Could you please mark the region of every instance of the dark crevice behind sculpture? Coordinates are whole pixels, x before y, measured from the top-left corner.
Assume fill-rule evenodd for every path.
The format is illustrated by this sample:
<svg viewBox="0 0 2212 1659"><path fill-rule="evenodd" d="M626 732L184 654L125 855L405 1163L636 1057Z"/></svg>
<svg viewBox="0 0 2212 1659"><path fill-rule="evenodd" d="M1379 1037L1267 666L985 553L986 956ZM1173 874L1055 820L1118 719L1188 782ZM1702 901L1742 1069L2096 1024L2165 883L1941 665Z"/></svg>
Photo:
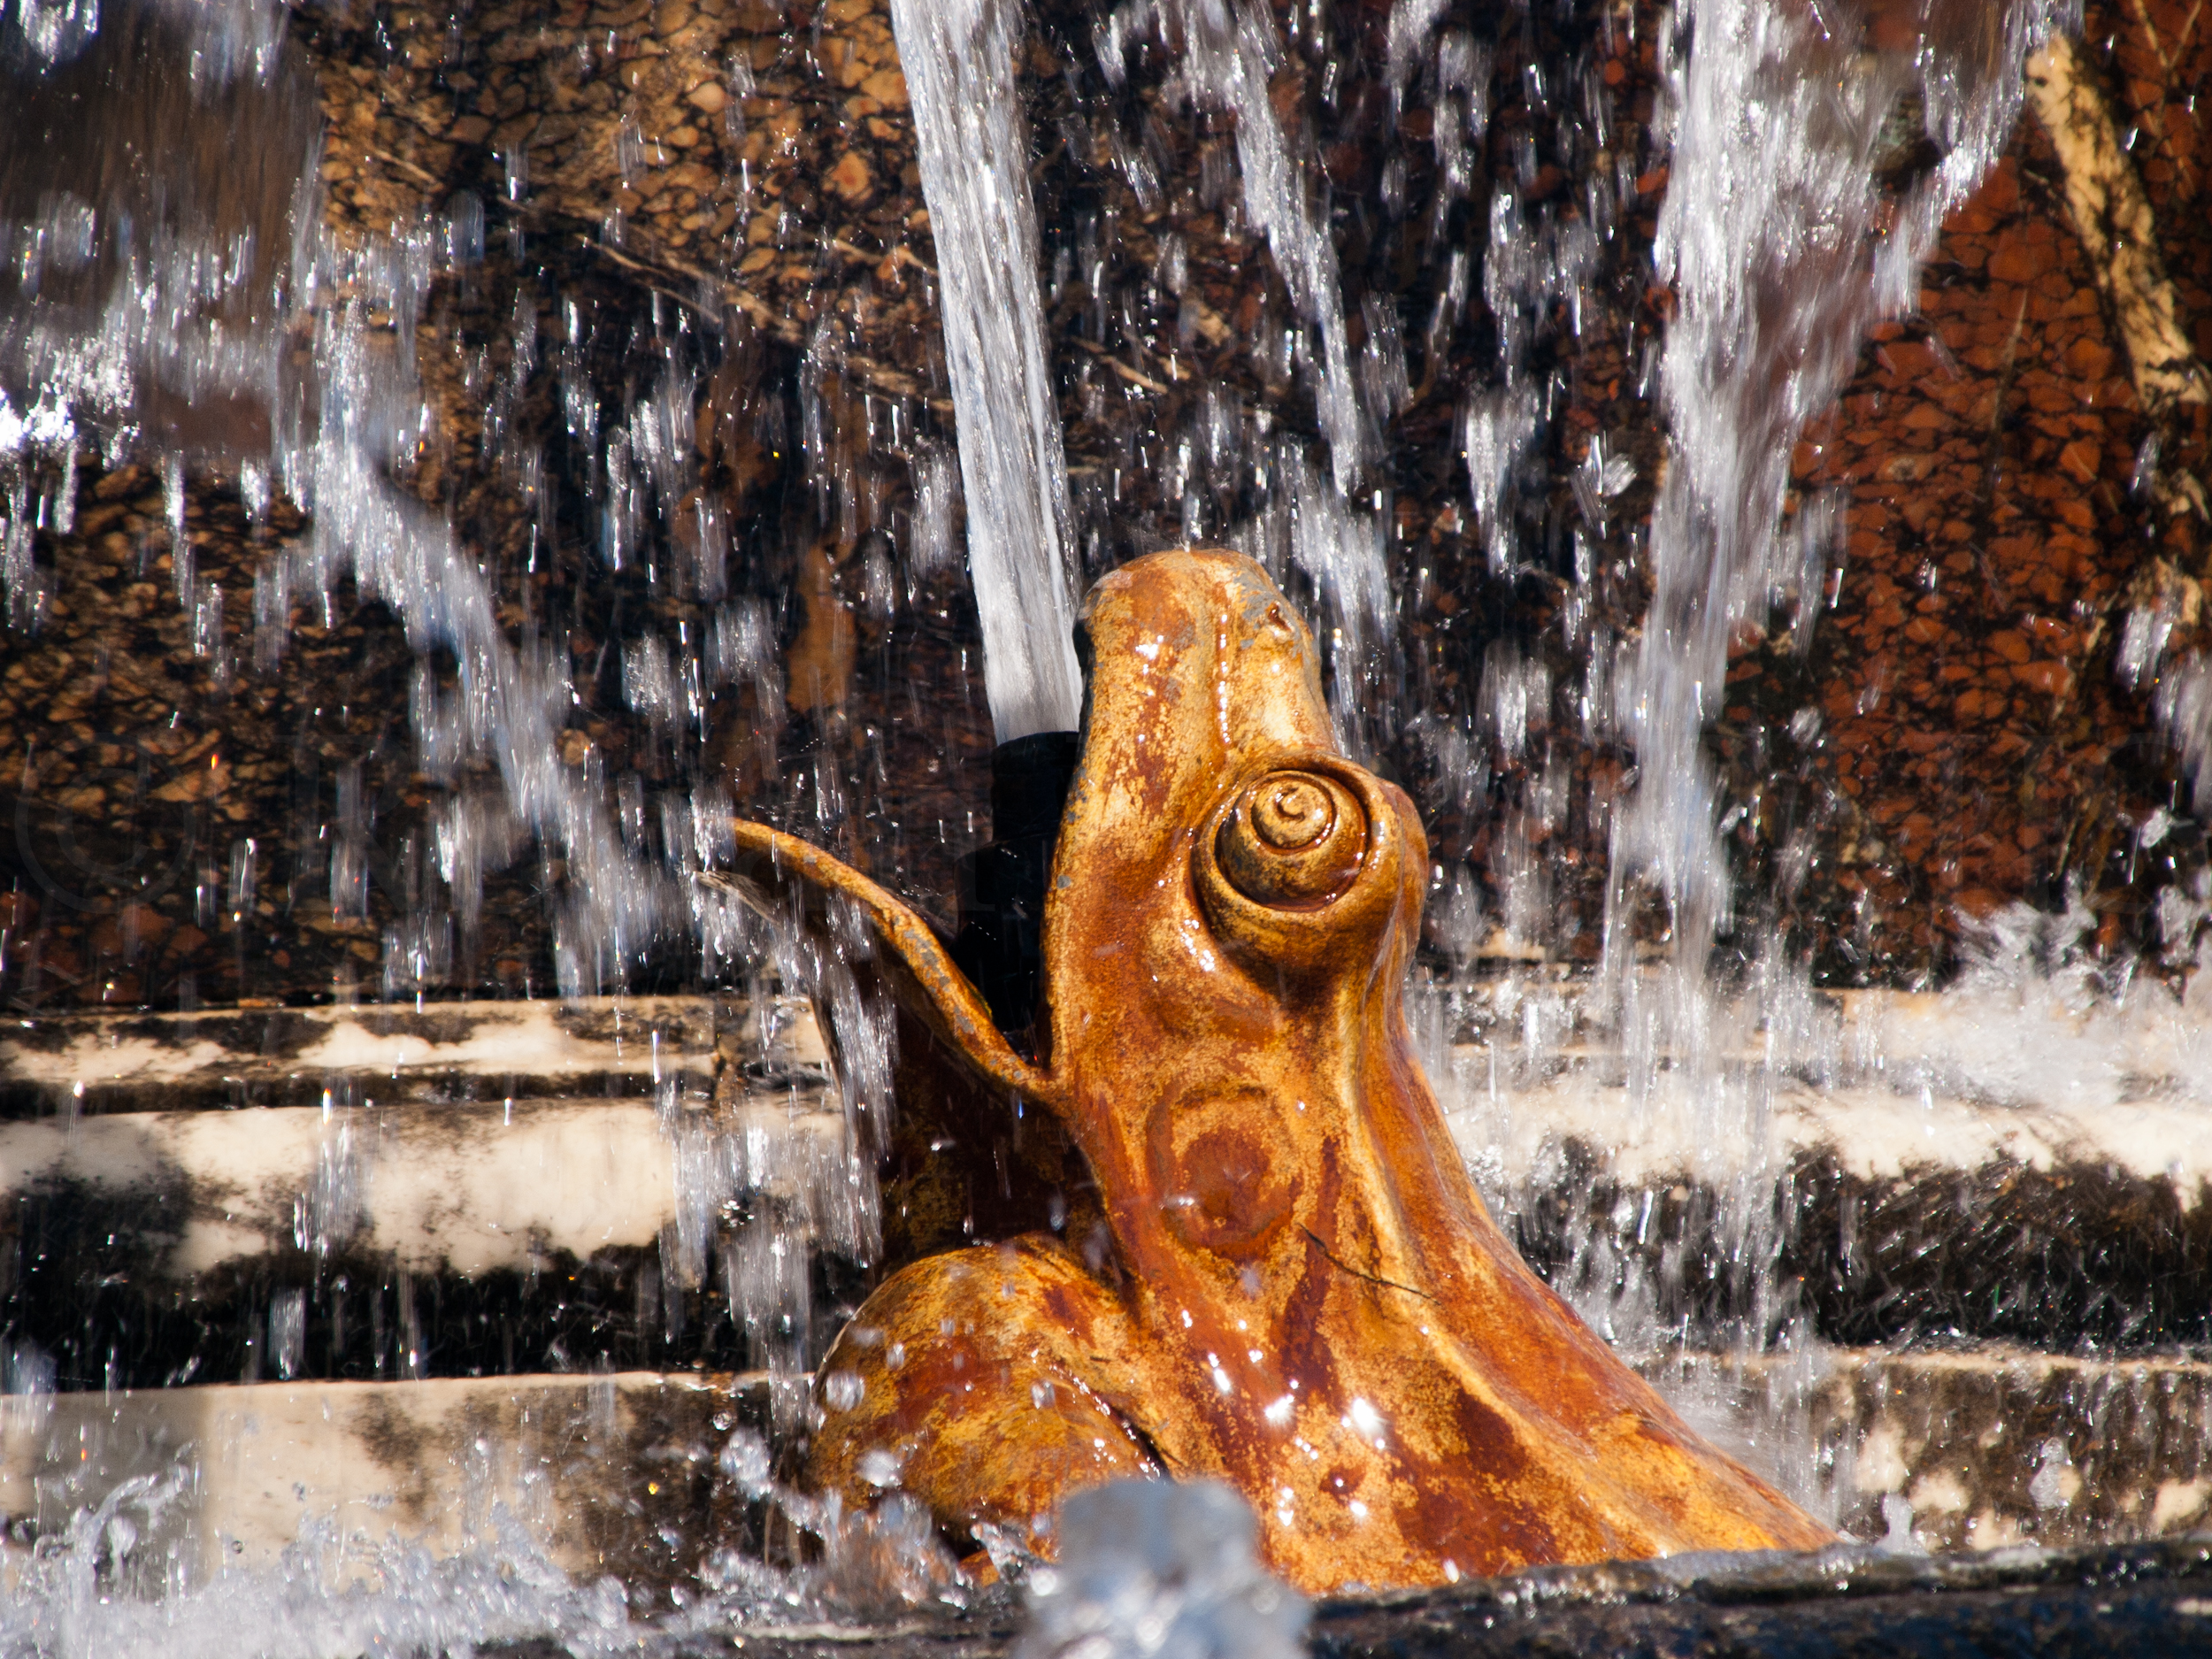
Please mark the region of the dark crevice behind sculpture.
<svg viewBox="0 0 2212 1659"><path fill-rule="evenodd" d="M952 952L956 965L981 992L999 1028L1024 1052L1029 1052L1037 1009L1044 893L1064 805L1079 754L1079 733L1053 731L1024 736L1000 745L993 751L991 794L994 840L958 859L959 925Z"/></svg>

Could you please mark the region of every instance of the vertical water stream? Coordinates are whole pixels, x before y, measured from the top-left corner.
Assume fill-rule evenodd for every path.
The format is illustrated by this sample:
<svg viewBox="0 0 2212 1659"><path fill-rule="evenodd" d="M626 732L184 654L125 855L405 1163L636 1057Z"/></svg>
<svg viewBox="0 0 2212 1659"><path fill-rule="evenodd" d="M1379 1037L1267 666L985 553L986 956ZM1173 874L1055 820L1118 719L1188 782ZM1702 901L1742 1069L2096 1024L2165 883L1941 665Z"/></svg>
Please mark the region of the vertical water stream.
<svg viewBox="0 0 2212 1659"><path fill-rule="evenodd" d="M922 178L937 250L947 365L953 391L967 515L968 569L984 634L984 675L998 741L1077 727L1083 697L1071 634L1077 584L1057 404L1037 287L1038 235L1027 170L1029 144L1014 74L1026 35L1020 0L892 0L891 14L912 100Z"/></svg>
<svg viewBox="0 0 2212 1659"><path fill-rule="evenodd" d="M1713 833L1718 809L1701 734L1717 711L1732 635L1788 604L1801 640L1813 629L1836 526L1828 503L1787 501L1790 449L1809 420L1832 404L1853 369L1867 327L1916 305L1919 275L1941 222L1993 166L2020 112L2024 56L2068 12L2064 4L2014 3L1986 17L1937 10L1914 55L1873 50L1808 11L1700 0L1681 8L1671 173L1654 259L1675 301L1659 375L1671 460L1649 528L1654 593L1644 633L1618 683L1619 718L1640 757L1640 783L1616 840L1607 962L1617 976L1624 967L1625 904L1634 882L1649 879L1671 908L1679 958L1695 971L1702 943L1733 924L1728 861ZM1896 191L1875 170L1884 129L1906 96L1916 97L1943 157L1927 175Z"/></svg>
<svg viewBox="0 0 2212 1659"><path fill-rule="evenodd" d="M1616 719L1637 761L1637 784L1613 819L1600 990L1615 1029L1628 1099L1636 1113L1663 1111L1688 1128L1686 1147L1761 1146L1776 1083L1820 1046L1801 964L1784 958L1763 916L1739 916L1708 732L1720 710L1732 643L1786 610L1798 649L1810 642L1841 529L1836 503L1789 491L1790 453L1808 422L1832 405L1854 370L1868 327L1912 309L1940 224L1993 165L2020 113L2024 57L2070 11L2047 0L2018 0L1998 10L1932 7L1910 51L1878 49L1860 17L1719 0L1691 0L1674 25L1673 140L1654 262L1674 302L1658 373L1669 461L1647 531L1652 596L1640 638L1622 655L1614 680ZM1772 1340L1790 1310L1770 1302L1765 1286L1786 1208L1772 1188L1781 1172L1754 1164L1735 1173L1719 1224L1752 1310L1739 1340ZM1883 136L1903 104L1918 116L1940 159L1901 185L1878 171ZM1728 937L1756 970L1732 985L1712 977L1712 948ZM1638 909L1656 895L1664 951L1652 964Z"/></svg>

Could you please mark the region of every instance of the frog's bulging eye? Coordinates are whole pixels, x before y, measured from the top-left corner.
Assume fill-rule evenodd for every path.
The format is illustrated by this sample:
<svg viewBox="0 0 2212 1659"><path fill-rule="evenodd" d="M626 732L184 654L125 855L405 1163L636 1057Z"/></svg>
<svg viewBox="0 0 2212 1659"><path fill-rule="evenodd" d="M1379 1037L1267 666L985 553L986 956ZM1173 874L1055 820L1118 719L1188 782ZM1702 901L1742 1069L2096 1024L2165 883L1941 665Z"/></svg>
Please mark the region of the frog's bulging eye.
<svg viewBox="0 0 2212 1659"><path fill-rule="evenodd" d="M1411 806L1399 792L1340 757L1308 750L1279 753L1273 766L1248 781L1225 785L1191 849L1194 887L1215 937L1233 958L1285 989L1338 972L1369 972L1397 919L1417 917L1425 854Z"/></svg>
<svg viewBox="0 0 2212 1659"><path fill-rule="evenodd" d="M1278 909L1305 910L1329 904L1353 883L1367 849L1369 832L1366 812L1359 798L1339 780L1313 771L1283 770L1264 775L1240 794L1216 834L1215 854L1224 878L1246 898Z"/></svg>

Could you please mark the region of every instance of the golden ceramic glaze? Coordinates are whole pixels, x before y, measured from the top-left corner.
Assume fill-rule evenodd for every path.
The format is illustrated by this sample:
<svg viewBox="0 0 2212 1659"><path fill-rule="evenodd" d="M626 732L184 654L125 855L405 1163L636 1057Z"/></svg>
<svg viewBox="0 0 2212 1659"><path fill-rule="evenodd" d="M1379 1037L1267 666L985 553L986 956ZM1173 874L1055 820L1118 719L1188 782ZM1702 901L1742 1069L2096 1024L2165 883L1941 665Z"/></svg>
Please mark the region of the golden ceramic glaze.
<svg viewBox="0 0 2212 1659"><path fill-rule="evenodd" d="M870 1298L822 1367L861 1380L823 1394L805 1479L865 1503L893 1477L958 1536L982 1522L1019 1529L1048 1554L1051 1510L1068 1490L1129 1472L1226 1479L1254 1504L1268 1563L1302 1589L1423 1585L1524 1566L1708 1549L1813 1547L1832 1534L1688 1430L1527 1268L1479 1201L1410 1046L1400 993L1421 909L1427 847L1409 800L1336 750L1304 626L1258 565L1228 551L1175 550L1137 560L1099 582L1084 612L1088 690L1081 761L1063 818L1045 915L1043 1050L1033 1062L1013 1053L926 924L828 856L754 825L738 826L746 874L794 877L846 895L876 926L885 970L934 1041L972 1067L979 1087L1053 1113L1097 1187L1096 1226L926 1256L899 1270Z"/></svg>

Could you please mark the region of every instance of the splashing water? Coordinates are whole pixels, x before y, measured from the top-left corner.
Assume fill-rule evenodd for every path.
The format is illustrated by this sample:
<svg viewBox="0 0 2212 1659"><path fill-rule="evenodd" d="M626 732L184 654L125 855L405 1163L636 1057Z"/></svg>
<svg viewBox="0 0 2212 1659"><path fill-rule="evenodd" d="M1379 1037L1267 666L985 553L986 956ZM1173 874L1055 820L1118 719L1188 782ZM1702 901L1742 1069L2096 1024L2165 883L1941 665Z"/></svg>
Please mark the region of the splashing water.
<svg viewBox="0 0 2212 1659"><path fill-rule="evenodd" d="M1356 351L1325 188L1316 189L1310 145L1286 125L1269 90L1288 58L1276 19L1265 6L1125 0L1092 29L1099 70L1111 88L1125 86L1135 44L1151 35L1168 46L1181 71L1178 95L1194 115L1223 115L1233 126L1238 194L1245 224L1260 234L1299 323L1281 334L1284 366L1310 390L1327 468L1317 468L1300 438L1260 428L1252 443L1230 388L1216 387L1202 403L1202 449L1187 440L1171 453L1171 493L1183 499L1182 539L1204 539L1204 496L1237 476L1251 446L1251 511L1219 538L1258 558L1281 583L1302 581L1318 606L1330 703L1340 741L1354 755L1371 759L1394 733L1402 690L1388 548L1388 491L1371 488L1381 427L1410 397L1396 308L1371 295L1358 309L1365 342ZM1159 193L1141 145L1122 145L1125 168L1141 201ZM1174 294L1188 288L1187 266L1171 243L1155 279Z"/></svg>
<svg viewBox="0 0 2212 1659"><path fill-rule="evenodd" d="M1029 1622L1015 1648L1016 1659L1075 1659L1085 1655L1142 1653L1164 1659L1288 1659L1300 1652L1309 1605L1259 1567L1253 1555L1256 1529L1250 1509L1236 1491L1216 1481L1171 1482L1130 1479L1092 1488L1068 1499L1059 1516L1061 1558L1054 1566L1033 1568L1027 1577Z"/></svg>
<svg viewBox="0 0 2212 1659"><path fill-rule="evenodd" d="M1247 3L1187 4L1187 0L1125 0L1098 27L1096 42L1101 67L1111 84L1122 80L1124 41L1149 21L1180 39L1191 89L1203 105L1233 114L1245 210L1252 226L1264 234L1293 303L1321 334L1322 358L1317 400L1320 428L1331 449L1336 488L1348 495L1372 447L1355 377L1333 242L1307 201L1306 184L1280 119L1268 97L1270 77L1281 62L1282 44L1272 15Z"/></svg>
<svg viewBox="0 0 2212 1659"><path fill-rule="evenodd" d="M578 1586L549 1559L529 1532L502 1510L467 1549L442 1556L419 1547L339 1539L328 1526L311 1525L273 1569L222 1571L199 1584L175 1570L174 1555L147 1545L189 1476L134 1478L75 1517L65 1534L45 1540L18 1570L0 1611L0 1651L12 1659L90 1659L96 1655L164 1653L188 1659L248 1653L296 1659L355 1659L355 1655L454 1651L479 1642L553 1634L578 1655L634 1650L636 1644L621 1586L611 1578Z"/></svg>
<svg viewBox="0 0 2212 1659"><path fill-rule="evenodd" d="M475 1471L458 1547L438 1550L310 1516L276 1562L243 1567L226 1560L221 1540L201 1540L188 1510L198 1468L190 1461L124 1481L10 1563L6 1594L0 1597L0 1654L6 1659L88 1659L127 1653L216 1659L245 1654L273 1659L356 1659L471 1652L486 1642L552 1640L577 1659L698 1652L696 1642L752 1624L846 1627L922 1609L965 1608L975 1592L938 1539L926 1510L895 1495L873 1513L857 1516L775 1483L765 1443L750 1429L732 1432L717 1462L734 1496L776 1511L784 1525L815 1546L809 1562L780 1568L728 1548L712 1554L673 1611L647 1614L617 1577L574 1578L548 1553L544 1529L488 1495Z"/></svg>
<svg viewBox="0 0 2212 1659"><path fill-rule="evenodd" d="M38 73L10 75L11 123L49 140L14 144L0 172L0 584L11 628L35 628L43 603L31 556L35 529L71 527L80 455L137 448L210 453L266 444L271 412L286 394L278 331L296 296L297 265L287 227L315 138L311 93L280 45L280 12L254 0L199 7L113 4L102 28L98 5L27 6L0 18L0 65L22 53ZM205 606L206 589L182 561L176 567L179 599L188 611ZM255 140L235 154L222 140L226 132L250 133ZM62 142L78 129L99 133L95 146Z"/></svg>

